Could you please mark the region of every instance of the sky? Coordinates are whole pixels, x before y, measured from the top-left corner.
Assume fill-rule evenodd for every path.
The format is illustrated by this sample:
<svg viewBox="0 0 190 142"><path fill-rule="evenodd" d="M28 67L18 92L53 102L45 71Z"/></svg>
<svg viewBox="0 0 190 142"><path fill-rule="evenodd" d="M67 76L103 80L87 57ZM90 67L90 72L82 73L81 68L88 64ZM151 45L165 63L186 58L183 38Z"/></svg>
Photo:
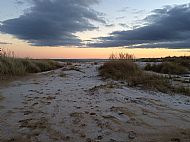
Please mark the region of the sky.
<svg viewBox="0 0 190 142"><path fill-rule="evenodd" d="M177 56L190 55L190 2L187 0L158 0L154 1L150 0L5 0L0 0L0 48L13 51L19 57L42 58L108 58L110 54L115 53L126 52L134 55L138 58L154 57Z"/></svg>

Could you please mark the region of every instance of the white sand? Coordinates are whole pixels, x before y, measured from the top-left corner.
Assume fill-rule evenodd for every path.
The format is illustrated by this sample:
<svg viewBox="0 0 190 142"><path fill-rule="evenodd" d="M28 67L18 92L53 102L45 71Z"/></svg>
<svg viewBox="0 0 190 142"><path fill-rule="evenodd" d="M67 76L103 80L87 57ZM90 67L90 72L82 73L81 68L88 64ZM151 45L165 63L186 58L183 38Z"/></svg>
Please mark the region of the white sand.
<svg viewBox="0 0 190 142"><path fill-rule="evenodd" d="M98 69L99 65L93 65L90 63L80 64L76 66L81 71L67 70L67 68L57 70L45 73L41 73L19 81L15 81L4 87L1 84L0 93L5 99L0 99L0 142L12 141L21 142L55 142L53 141L62 142L68 141L75 142L92 142L96 141L107 142L125 142L127 141L142 142L173 141L190 142L190 97L179 95L171 95L146 91L126 87L126 85L119 82L109 80L103 81L98 75ZM61 72L65 73L67 77L60 77Z"/></svg>

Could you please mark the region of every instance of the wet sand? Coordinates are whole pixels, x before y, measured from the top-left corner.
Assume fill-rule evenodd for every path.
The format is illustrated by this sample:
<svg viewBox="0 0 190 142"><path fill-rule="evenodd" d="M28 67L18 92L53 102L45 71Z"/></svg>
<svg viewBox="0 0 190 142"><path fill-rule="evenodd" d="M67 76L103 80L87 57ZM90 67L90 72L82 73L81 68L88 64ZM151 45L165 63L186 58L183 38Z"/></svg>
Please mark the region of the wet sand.
<svg viewBox="0 0 190 142"><path fill-rule="evenodd" d="M13 81L5 85L0 84L0 142L73 142L159 142L190 142L190 97L181 95L171 95L160 93L140 90L140 89L127 87L125 83L111 80L103 80L98 75L98 67L101 66L90 63L78 64L74 65L69 65L57 70L38 74L19 80ZM63 72L65 76L61 75Z"/></svg>

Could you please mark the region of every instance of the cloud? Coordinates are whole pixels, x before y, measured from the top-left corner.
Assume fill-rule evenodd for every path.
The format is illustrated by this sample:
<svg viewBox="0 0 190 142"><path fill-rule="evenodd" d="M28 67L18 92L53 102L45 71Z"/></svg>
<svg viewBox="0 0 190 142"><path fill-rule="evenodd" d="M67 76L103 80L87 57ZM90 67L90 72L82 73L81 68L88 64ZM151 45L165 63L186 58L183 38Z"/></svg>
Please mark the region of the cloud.
<svg viewBox="0 0 190 142"><path fill-rule="evenodd" d="M146 13L146 10L142 10L134 9L132 11L133 14L139 14Z"/></svg>
<svg viewBox="0 0 190 142"><path fill-rule="evenodd" d="M104 26L109 27L114 27L116 25L114 24L107 24Z"/></svg>
<svg viewBox="0 0 190 142"><path fill-rule="evenodd" d="M127 18L124 16L119 16L121 17L116 17L116 20Z"/></svg>
<svg viewBox="0 0 190 142"><path fill-rule="evenodd" d="M77 46L81 45L81 41L75 34L75 33L89 30L93 30L97 28L93 25L91 21L102 22L100 23L105 23L104 19L102 18L102 14L92 9L91 6L95 4L98 4L98 0L28 0L33 6L29 9L22 15L18 18L10 19L2 22L0 26L0 32L13 35L18 38L26 41L32 45L37 46L65 46L69 45L73 46ZM22 2L21 0L16 2Z"/></svg>
<svg viewBox="0 0 190 142"><path fill-rule="evenodd" d="M123 23L119 23L120 26L125 28L129 28L131 27L127 24Z"/></svg>
<svg viewBox="0 0 190 142"><path fill-rule="evenodd" d="M121 9L117 11L120 12L126 12L128 10L132 8L128 7L124 7Z"/></svg>
<svg viewBox="0 0 190 142"><path fill-rule="evenodd" d="M16 0L15 3L19 5L23 5L24 3L24 1L20 0Z"/></svg>
<svg viewBox="0 0 190 142"><path fill-rule="evenodd" d="M183 5L167 6L161 9L155 9L152 13L151 15L147 16L144 20L146 21L146 25L137 28L132 30L122 31L117 31L113 32L109 35L110 36L97 38L95 42L94 43L90 43L89 46L98 47L117 47L121 46L135 48L169 48L190 48L190 4L187 4Z"/></svg>
<svg viewBox="0 0 190 142"><path fill-rule="evenodd" d="M119 10L118 11L118 12L123 13L129 12L133 14L139 14L146 13L146 10L143 9L141 10L129 7L125 7Z"/></svg>

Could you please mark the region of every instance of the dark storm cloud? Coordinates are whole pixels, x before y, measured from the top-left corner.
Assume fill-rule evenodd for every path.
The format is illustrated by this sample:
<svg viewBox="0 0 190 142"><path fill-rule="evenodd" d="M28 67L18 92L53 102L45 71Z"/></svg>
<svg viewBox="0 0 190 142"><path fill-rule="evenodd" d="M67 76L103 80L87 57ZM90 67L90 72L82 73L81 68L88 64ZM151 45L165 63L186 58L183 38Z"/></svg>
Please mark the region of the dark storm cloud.
<svg viewBox="0 0 190 142"><path fill-rule="evenodd" d="M90 46L97 47L117 47L121 46L130 47L137 47L142 48L140 47L154 48L158 47L163 48L190 48L190 4L185 4L187 5L180 5L171 7L167 6L162 9L157 9L153 11L152 10L152 14L144 19L147 23L144 27L139 27L133 30L123 31L116 31L111 33L110 35L111 36L98 38L98 42L92 43L91 42Z"/></svg>
<svg viewBox="0 0 190 142"><path fill-rule="evenodd" d="M96 28L90 21L100 22L104 23L103 17L101 19L101 14L91 8L91 5L98 3L98 0L25 0L30 2L33 6L29 9L28 9L26 13L17 18L12 19L1 22L0 29L1 32L13 35L20 39L27 41L33 45L38 46L57 46L74 45L76 46L81 45L81 41L75 34L75 33L84 31L88 30L92 30ZM23 2L22 0L17 2Z"/></svg>

